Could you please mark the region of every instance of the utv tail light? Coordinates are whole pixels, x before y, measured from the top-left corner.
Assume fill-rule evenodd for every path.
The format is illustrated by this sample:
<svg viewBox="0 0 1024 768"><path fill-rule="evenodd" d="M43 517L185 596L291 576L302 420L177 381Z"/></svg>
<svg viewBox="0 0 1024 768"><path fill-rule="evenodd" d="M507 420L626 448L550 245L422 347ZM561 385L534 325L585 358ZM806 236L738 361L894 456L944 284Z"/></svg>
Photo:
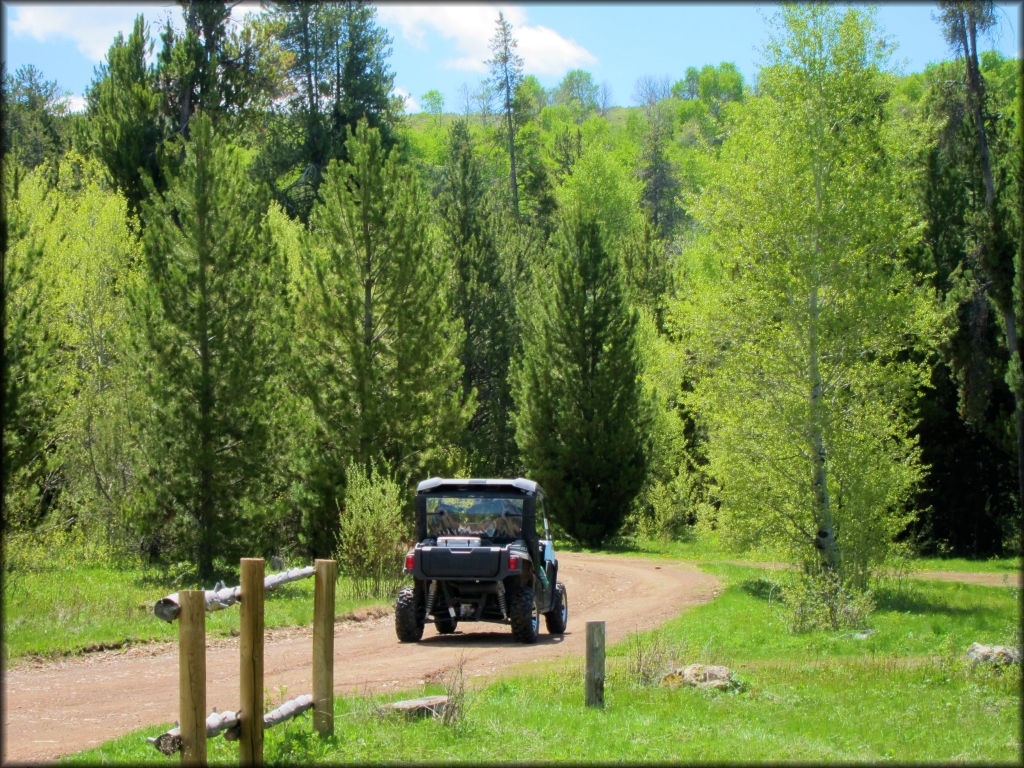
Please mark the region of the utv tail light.
<svg viewBox="0 0 1024 768"><path fill-rule="evenodd" d="M405 568L408 572L414 570L415 553L411 551L407 553L405 560Z"/></svg>
<svg viewBox="0 0 1024 768"><path fill-rule="evenodd" d="M508 567L509 571L518 571L520 567L520 561L519 557L513 554L510 554L508 560Z"/></svg>

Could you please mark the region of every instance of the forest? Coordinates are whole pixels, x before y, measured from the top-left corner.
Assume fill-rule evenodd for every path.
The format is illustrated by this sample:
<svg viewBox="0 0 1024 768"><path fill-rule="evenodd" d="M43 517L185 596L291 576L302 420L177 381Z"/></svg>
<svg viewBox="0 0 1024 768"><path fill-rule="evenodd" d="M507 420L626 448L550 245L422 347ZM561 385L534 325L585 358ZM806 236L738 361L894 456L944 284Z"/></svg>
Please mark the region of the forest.
<svg viewBox="0 0 1024 768"><path fill-rule="evenodd" d="M936 21L949 44L949 59L912 74L896 73L891 43L868 8L809 3L778 7L764 66L751 84L728 62L692 62L671 78L643 77L630 107L613 107L587 71L572 70L550 91L526 70L509 21L496 18L487 80L455 110L432 90L424 113L405 115L388 63L391 41L367 3L273 2L241 24L229 24L231 3L181 1L182 31L137 19L131 33L114 39L78 114L34 66L3 75L3 536L5 569L31 568L42 553L60 550L104 562L145 562L204 585L239 557L337 556L351 574L400 555L411 534L411 490L427 476L531 477L547 490L561 541L595 549L633 538L682 540L712 530L731 547L768 546L857 590L899 553L985 557L1019 553L1024 459L1024 388L1018 330L1024 322L1020 61L979 49L995 19L991 2L942 2Z"/></svg>

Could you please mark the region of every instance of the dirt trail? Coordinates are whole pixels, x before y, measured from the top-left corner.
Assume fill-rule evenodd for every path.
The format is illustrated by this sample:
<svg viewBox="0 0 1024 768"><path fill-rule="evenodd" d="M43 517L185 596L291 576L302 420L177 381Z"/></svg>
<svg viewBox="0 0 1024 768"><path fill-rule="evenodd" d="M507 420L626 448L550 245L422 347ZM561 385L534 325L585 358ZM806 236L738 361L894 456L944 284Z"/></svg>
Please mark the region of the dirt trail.
<svg viewBox="0 0 1024 768"><path fill-rule="evenodd" d="M335 629L335 691L347 695L413 688L454 665L464 654L467 677L491 677L538 660L585 653L585 621L606 620L609 644L636 630L654 628L689 607L712 600L719 590L718 580L691 564L616 556L561 553L559 578L566 584L569 600L569 629L562 638L543 633L535 646L514 643L507 627L480 623L463 625L455 635L439 636L429 624L420 643L407 646L396 641L391 613L337 623ZM45 762L99 744L143 726L175 721L177 714L177 647L172 642L97 653L56 662L26 663L5 671L3 679L3 763ZM311 691L311 628L303 627L268 631L265 640L265 685L272 698L285 685L288 698ZM238 639L209 639L207 654L207 708L221 711L238 708Z"/></svg>

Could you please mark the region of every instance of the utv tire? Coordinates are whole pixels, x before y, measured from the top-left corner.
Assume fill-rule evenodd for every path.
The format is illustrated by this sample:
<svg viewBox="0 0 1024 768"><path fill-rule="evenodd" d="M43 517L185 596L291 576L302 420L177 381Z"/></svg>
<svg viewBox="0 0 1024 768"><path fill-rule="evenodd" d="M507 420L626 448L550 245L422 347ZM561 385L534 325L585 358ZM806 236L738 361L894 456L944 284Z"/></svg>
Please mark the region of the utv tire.
<svg viewBox="0 0 1024 768"><path fill-rule="evenodd" d="M395 609L395 627L397 636L400 642L418 642L422 637L424 626L424 622L419 614L414 587L404 587L399 591Z"/></svg>
<svg viewBox="0 0 1024 768"><path fill-rule="evenodd" d="M531 643L536 642L538 636L539 616L534 603L534 591L530 588L524 588L515 591L510 597L509 606L510 621L513 635L516 640L523 643Z"/></svg>
<svg viewBox="0 0 1024 768"><path fill-rule="evenodd" d="M450 617L439 619L435 619L434 624L436 629L439 634L451 634L455 632L458 624L458 620Z"/></svg>
<svg viewBox="0 0 1024 768"><path fill-rule="evenodd" d="M567 625L568 611L567 596L564 584L557 583L551 611L544 613L545 622L548 633L560 635L564 633Z"/></svg>

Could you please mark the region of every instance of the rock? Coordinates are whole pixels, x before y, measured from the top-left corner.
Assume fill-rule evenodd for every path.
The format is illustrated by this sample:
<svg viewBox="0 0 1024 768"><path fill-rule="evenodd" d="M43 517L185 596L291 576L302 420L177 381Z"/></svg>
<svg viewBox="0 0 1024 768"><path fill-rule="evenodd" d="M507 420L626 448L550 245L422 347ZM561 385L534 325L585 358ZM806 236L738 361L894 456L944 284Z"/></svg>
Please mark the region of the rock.
<svg viewBox="0 0 1024 768"><path fill-rule="evenodd" d="M1014 647L998 645L986 645L975 642L968 648L967 655L973 664L984 663L989 663L999 666L1005 666L1021 663L1020 649Z"/></svg>
<svg viewBox="0 0 1024 768"><path fill-rule="evenodd" d="M703 688L730 689L738 687L738 682L734 680L731 670L724 666L708 666L700 664L692 664L684 668L678 668L665 675L662 679L662 684L674 688L685 685Z"/></svg>

